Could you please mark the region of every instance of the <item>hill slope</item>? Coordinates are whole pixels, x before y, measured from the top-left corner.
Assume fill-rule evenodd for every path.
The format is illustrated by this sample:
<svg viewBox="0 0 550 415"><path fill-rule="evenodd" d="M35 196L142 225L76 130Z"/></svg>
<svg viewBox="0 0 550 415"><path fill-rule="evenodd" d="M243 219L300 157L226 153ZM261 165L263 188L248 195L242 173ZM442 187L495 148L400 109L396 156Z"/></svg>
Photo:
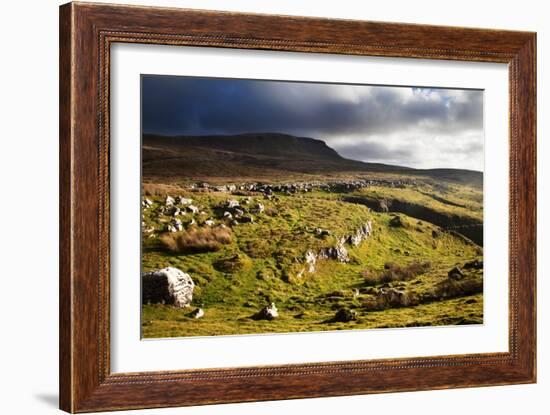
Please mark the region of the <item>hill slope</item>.
<svg viewBox="0 0 550 415"><path fill-rule="evenodd" d="M216 177L237 177L263 179L282 176L289 173L315 174L337 174L355 172L369 172L403 174L425 176L478 185L482 184L482 173L464 170L448 169L418 170L406 167L356 161L344 158L321 140L275 133L262 133L260 134L245 134L226 136L164 136L144 134L142 143L143 173L145 179L164 178L174 178L205 179Z"/></svg>

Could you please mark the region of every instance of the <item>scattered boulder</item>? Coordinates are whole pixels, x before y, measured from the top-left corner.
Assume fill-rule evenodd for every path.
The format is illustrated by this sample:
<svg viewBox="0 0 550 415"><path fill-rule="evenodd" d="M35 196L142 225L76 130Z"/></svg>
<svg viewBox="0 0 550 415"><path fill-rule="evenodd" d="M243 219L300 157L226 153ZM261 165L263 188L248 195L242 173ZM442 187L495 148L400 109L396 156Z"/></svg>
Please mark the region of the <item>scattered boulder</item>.
<svg viewBox="0 0 550 415"><path fill-rule="evenodd" d="M176 198L176 202L179 204L186 206L192 204L193 200L192 199L179 196L177 197Z"/></svg>
<svg viewBox="0 0 550 415"><path fill-rule="evenodd" d="M205 314L203 309L201 308L196 308L196 309L192 311L189 315L191 317L197 319L202 318L204 315Z"/></svg>
<svg viewBox="0 0 550 415"><path fill-rule="evenodd" d="M142 300L144 304L156 303L172 305L176 307L181 308L189 306L191 302L195 285L190 275L176 268L168 267L160 270L146 273L142 275Z"/></svg>
<svg viewBox="0 0 550 415"><path fill-rule="evenodd" d="M454 280L459 280L463 278L464 276L463 272L462 272L458 266L456 266L448 272L448 278Z"/></svg>
<svg viewBox="0 0 550 415"><path fill-rule="evenodd" d="M240 221L243 223L253 223L254 221L254 217L250 215L248 215L240 217Z"/></svg>
<svg viewBox="0 0 550 415"><path fill-rule="evenodd" d="M357 319L357 315L356 311L345 308L340 308L336 313L333 320L335 322L348 322L353 321Z"/></svg>
<svg viewBox="0 0 550 415"><path fill-rule="evenodd" d="M253 316L254 319L259 320L272 320L278 317L279 316L278 311L274 303L269 304L271 305L266 306Z"/></svg>
<svg viewBox="0 0 550 415"><path fill-rule="evenodd" d="M175 216L186 215L186 212L181 210L179 207L174 207L172 211L171 215L175 217Z"/></svg>
<svg viewBox="0 0 550 415"><path fill-rule="evenodd" d="M224 218L228 219L232 219L233 217L233 216L230 212L226 211L224 211L223 216Z"/></svg>
<svg viewBox="0 0 550 415"><path fill-rule="evenodd" d="M146 198L142 201L142 207L145 209L150 208L153 204L153 203L150 199Z"/></svg>
<svg viewBox="0 0 550 415"><path fill-rule="evenodd" d="M475 259L475 260L465 263L463 267L465 269L483 269L483 261L478 259Z"/></svg>
<svg viewBox="0 0 550 415"><path fill-rule="evenodd" d="M177 218L173 218L170 223L176 230L177 231L183 231L183 224L181 220Z"/></svg>
<svg viewBox="0 0 550 415"><path fill-rule="evenodd" d="M192 205L188 205L187 208L191 213L195 214L199 213L199 208L196 206Z"/></svg>
<svg viewBox="0 0 550 415"><path fill-rule="evenodd" d="M330 234L331 234L329 230L325 230L321 228L315 228L314 232L315 232L316 235L324 237L325 236L330 236Z"/></svg>
<svg viewBox="0 0 550 415"><path fill-rule="evenodd" d="M168 206L173 206L175 203L175 199L170 196L167 196L165 200L165 205Z"/></svg>
<svg viewBox="0 0 550 415"><path fill-rule="evenodd" d="M231 199L226 202L226 207L232 209L232 208L236 208L240 206L239 201L234 199Z"/></svg>
<svg viewBox="0 0 550 415"><path fill-rule="evenodd" d="M206 226L214 226L215 224L215 222L211 219L206 220L204 223Z"/></svg>
<svg viewBox="0 0 550 415"><path fill-rule="evenodd" d="M389 225L392 227L403 227L404 225L404 224L400 216L397 215L393 217L392 218L389 222Z"/></svg>

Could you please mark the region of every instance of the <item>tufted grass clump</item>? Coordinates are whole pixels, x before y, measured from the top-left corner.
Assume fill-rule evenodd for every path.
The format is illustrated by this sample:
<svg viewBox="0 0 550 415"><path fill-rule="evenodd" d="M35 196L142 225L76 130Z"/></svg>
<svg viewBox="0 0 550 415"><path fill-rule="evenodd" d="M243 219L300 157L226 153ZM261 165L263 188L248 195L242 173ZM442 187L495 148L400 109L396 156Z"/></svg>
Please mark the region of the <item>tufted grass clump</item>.
<svg viewBox="0 0 550 415"><path fill-rule="evenodd" d="M166 234L160 238L160 243L164 248L173 253L191 253L217 251L224 245L232 243L232 231L228 228L215 227L217 228L203 228L187 230L183 232Z"/></svg>

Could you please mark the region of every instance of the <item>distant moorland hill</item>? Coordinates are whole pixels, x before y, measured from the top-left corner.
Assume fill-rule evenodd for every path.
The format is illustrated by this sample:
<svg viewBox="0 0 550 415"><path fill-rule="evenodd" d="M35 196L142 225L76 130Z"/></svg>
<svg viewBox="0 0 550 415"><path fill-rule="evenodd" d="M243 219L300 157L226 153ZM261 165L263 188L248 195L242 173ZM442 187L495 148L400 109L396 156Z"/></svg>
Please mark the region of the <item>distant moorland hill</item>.
<svg viewBox="0 0 550 415"><path fill-rule="evenodd" d="M402 174L413 176L423 176L482 186L483 176L482 172L456 169L416 169L400 166L363 162L344 158L322 140L276 133L252 133L250 134L206 136L168 136L144 134L142 138L142 164L144 178L169 178L182 177L197 178L220 177L264 177L268 176L279 177L289 172L309 174L369 173L367 172Z"/></svg>

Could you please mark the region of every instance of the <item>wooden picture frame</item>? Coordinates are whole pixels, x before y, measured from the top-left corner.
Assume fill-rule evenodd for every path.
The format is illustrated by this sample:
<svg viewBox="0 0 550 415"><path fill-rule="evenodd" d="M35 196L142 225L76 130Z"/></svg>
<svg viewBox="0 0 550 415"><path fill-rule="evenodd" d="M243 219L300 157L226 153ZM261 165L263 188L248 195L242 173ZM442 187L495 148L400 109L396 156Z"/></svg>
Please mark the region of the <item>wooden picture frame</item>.
<svg viewBox="0 0 550 415"><path fill-rule="evenodd" d="M60 408L69 412L83 412L328 396L527 383L536 381L536 210L536 34L525 32L279 16L100 4L70 3L60 7ZM509 335L509 352L413 358L297 364L277 366L136 373L110 373L109 298L109 80L110 45L117 42L305 52L505 63L509 65L510 146Z"/></svg>

